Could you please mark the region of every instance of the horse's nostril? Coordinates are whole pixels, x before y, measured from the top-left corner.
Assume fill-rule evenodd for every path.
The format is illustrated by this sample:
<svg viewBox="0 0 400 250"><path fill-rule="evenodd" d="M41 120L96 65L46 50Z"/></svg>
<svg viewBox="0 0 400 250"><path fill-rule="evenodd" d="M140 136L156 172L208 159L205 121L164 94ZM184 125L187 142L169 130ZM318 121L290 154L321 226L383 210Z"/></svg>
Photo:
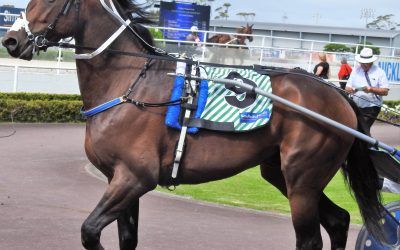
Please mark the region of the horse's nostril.
<svg viewBox="0 0 400 250"><path fill-rule="evenodd" d="M2 42L4 47L9 48L11 48L17 46L18 42L16 39L12 38L9 37L9 38L4 39Z"/></svg>

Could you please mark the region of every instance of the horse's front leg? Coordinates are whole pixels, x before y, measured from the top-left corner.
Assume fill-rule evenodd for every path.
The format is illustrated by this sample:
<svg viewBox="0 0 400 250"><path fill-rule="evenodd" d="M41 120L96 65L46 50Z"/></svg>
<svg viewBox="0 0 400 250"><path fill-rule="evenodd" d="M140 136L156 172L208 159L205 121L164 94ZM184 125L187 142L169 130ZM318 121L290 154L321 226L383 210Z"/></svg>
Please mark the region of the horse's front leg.
<svg viewBox="0 0 400 250"><path fill-rule="evenodd" d="M144 183L143 179L148 180L152 178L143 178L139 179L131 170L124 165L121 164L115 167L114 175L104 195L96 207L82 225L81 231L82 243L85 248L95 250L100 249L104 249L100 242L100 236L103 228L123 215L131 205L138 201L139 197L145 193L155 188L156 183Z"/></svg>
<svg viewBox="0 0 400 250"><path fill-rule="evenodd" d="M126 211L122 213L118 220L118 229L120 249L123 250L127 249L131 250L136 248L138 241L138 230L139 210L139 199L132 202L132 203Z"/></svg>

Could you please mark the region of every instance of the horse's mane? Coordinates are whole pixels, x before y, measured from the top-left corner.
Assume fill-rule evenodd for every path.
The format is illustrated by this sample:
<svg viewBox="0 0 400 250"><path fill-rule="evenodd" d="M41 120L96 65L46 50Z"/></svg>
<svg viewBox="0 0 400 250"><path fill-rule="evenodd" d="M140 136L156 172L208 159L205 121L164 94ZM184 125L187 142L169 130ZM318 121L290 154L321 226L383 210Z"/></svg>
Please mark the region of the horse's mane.
<svg viewBox="0 0 400 250"><path fill-rule="evenodd" d="M153 38L149 30L141 24L151 24L155 23L150 19L150 13L146 10L151 6L142 4L138 4L131 0L115 0L118 2L120 9L120 13L125 19L128 18L132 21L131 25L135 30L138 34L142 38L150 45L153 46L154 42ZM153 52L147 45L142 42L142 44L149 52Z"/></svg>

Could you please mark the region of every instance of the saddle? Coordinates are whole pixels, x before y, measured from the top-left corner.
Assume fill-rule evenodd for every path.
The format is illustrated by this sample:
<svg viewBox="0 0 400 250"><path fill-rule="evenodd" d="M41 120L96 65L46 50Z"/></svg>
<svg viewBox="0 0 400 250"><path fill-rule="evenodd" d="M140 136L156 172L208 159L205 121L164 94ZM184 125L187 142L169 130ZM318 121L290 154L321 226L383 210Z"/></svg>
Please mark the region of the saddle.
<svg viewBox="0 0 400 250"><path fill-rule="evenodd" d="M197 81L191 85L186 73L187 71L186 66L178 62L177 69L177 74L171 96L171 100L175 100L178 98L186 99L188 93L187 88L193 89L192 93L193 103L189 105L185 103L180 106L173 106L169 107L166 117L166 125L173 128L181 130L183 124L188 126L188 133L196 134L201 129L206 129L215 131L232 132L244 132L256 129L266 125L270 118L272 110L272 102L269 98L253 93L249 93L237 87L211 80L210 81L204 80ZM271 82L268 74L263 74L251 69L243 69L228 67L197 67L196 74L204 79L222 79L237 80L259 88L270 93L272 92ZM186 121L183 116L184 111L188 109L194 112Z"/></svg>

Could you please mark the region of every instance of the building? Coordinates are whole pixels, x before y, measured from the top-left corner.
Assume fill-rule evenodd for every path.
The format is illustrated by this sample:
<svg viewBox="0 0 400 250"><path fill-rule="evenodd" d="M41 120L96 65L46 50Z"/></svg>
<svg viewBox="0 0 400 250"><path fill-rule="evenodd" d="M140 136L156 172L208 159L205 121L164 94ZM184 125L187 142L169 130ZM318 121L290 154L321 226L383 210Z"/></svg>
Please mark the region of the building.
<svg viewBox="0 0 400 250"><path fill-rule="evenodd" d="M400 31L368 29L357 28L324 26L312 25L306 25L275 23L258 22L253 22L253 35L269 36L271 38L259 38L255 37L252 45L255 46L302 49L308 50L312 48L314 50L322 50L325 45L329 43L342 43L350 45L359 44L363 44L365 39L374 45L380 47L388 47L386 48L381 48L382 53L389 55L400 55ZM234 33L237 28L247 24L243 21L217 20L211 20L210 25L210 30L216 32L230 32ZM392 48L397 46L397 50Z"/></svg>

